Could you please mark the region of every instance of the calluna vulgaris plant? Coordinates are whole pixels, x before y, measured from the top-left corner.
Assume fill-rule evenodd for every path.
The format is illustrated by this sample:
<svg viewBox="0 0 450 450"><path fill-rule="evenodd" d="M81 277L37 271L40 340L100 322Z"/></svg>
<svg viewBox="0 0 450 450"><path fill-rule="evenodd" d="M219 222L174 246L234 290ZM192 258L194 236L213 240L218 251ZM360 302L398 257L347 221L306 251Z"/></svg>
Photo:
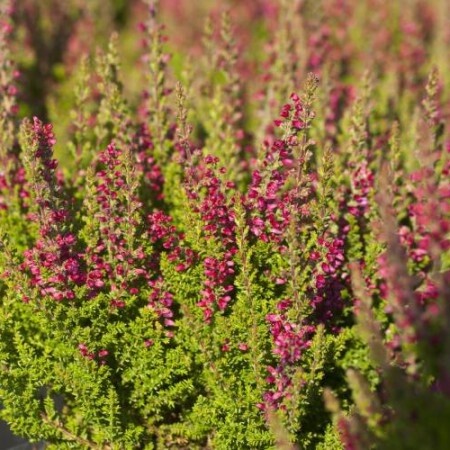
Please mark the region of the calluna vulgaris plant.
<svg viewBox="0 0 450 450"><path fill-rule="evenodd" d="M50 449L408 449L448 449L450 445L450 208L449 64L448 4L444 1L327 0L231 2L228 12L221 2L133 2L70 1L64 12L50 0L44 2L0 0L0 385L1 415L13 432ZM183 43L171 24L181 17L194 24ZM98 37L99 49L92 49L81 36L87 30ZM107 45L99 37L116 29ZM197 18L209 10L205 28ZM191 56L185 47L190 41L196 44Z"/></svg>

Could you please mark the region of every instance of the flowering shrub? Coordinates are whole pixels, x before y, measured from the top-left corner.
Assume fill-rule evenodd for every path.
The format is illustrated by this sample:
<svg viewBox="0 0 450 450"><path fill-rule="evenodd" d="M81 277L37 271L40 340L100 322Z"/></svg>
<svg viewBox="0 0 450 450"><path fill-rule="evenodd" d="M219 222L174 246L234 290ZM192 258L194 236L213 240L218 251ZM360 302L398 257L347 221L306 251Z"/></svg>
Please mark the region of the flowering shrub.
<svg viewBox="0 0 450 450"><path fill-rule="evenodd" d="M324 0L320 2L238 2L230 12L210 11L219 29L207 22L202 48L192 66L181 42L161 25L161 12L170 21L193 13L185 3L148 1L142 2L71 2L66 12L52 7L52 0L41 3L0 1L0 273L0 414L15 433L55 449L289 449L448 448L450 407L449 322L450 207L448 110L449 73L445 49L449 42L440 1L409 3L400 15L397 2ZM77 58L88 47L78 34L83 29L111 30L118 27L105 50ZM130 34L141 55L131 63L123 49ZM53 21L56 16L67 25L60 40ZM126 87L130 73L141 92ZM34 92L27 80L32 75L41 88ZM244 52L244 45L253 45L257 59ZM14 59L14 49L22 43L25 50ZM190 32L198 44L201 31L195 28ZM255 26L242 27L243 17ZM209 3L199 2L195 14Z"/></svg>

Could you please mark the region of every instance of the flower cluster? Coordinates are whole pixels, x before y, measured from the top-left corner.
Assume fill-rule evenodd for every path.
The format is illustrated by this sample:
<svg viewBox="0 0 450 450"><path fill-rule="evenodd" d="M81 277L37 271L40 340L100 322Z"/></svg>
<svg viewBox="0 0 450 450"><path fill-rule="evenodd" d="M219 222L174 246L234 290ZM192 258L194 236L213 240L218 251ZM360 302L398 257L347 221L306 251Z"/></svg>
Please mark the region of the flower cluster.
<svg viewBox="0 0 450 450"><path fill-rule="evenodd" d="M356 166L351 179L352 197L348 204L348 209L349 213L356 217L361 217L365 215L369 209L370 196L373 191L374 183L374 175L367 161L363 161Z"/></svg>
<svg viewBox="0 0 450 450"><path fill-rule="evenodd" d="M312 273L314 280L310 293L311 299L311 305L314 311L315 320L327 326L332 330L336 331L337 327L335 323L335 315L341 313L345 305L342 296L342 292L348 284L348 274L345 269L344 265L346 261L345 252L345 240L347 227L343 227L343 229L338 237L332 237L324 236L319 238L318 241L320 251L315 251L311 253L310 258L314 266Z"/></svg>
<svg viewBox="0 0 450 450"><path fill-rule="evenodd" d="M89 350L86 344L82 343L78 344L78 349L81 355L85 358L89 360L93 360L97 358L97 359L101 366L106 364L106 359L109 354L109 351L105 349L101 349L96 353L92 351L89 351Z"/></svg>
<svg viewBox="0 0 450 450"><path fill-rule="evenodd" d="M297 267L303 260L304 268L312 273L307 287L300 295L295 280L290 279L288 284L284 276L275 280L276 284L288 289L289 297L277 304L278 312L266 315L273 342L273 352L278 364L269 367L270 376L266 379L271 388L264 394L264 403L259 404L260 408L274 407L285 408L283 401L291 398L292 376L296 369L303 364L302 357L308 349L320 323L336 334L339 330L338 319L345 306L341 293L348 284L345 268L345 243L348 227L344 220L331 215L331 223L337 232L325 231L322 236L316 237L314 249L305 248L308 234L318 232L309 226L312 220L319 174L312 170L307 171L309 138L306 133L310 127L315 114L310 109L307 97L303 100L294 93L291 97L292 104L284 105L276 125L285 131L282 139L275 139L266 154L262 174L255 170L246 200L249 211L249 228L256 238L266 242L272 242L290 260L291 268L285 275L295 273ZM299 139L297 133L303 133Z"/></svg>
<svg viewBox="0 0 450 450"><path fill-rule="evenodd" d="M263 395L265 403L259 407L267 408L267 406L276 407L285 397L289 397L289 389L292 385L291 374L291 369L300 360L305 350L309 348L311 339L317 328L313 325L303 325L289 319L286 314L286 310L291 306L291 302L286 300L279 303L277 307L280 313L267 315L266 319L270 325L270 330L274 344L273 352L279 359L279 363L276 367L268 366L269 375L266 379L267 383L274 387Z"/></svg>
<svg viewBox="0 0 450 450"><path fill-rule="evenodd" d="M220 311L224 311L231 300L231 294L234 289L233 282L233 276L235 272L233 258L237 250L235 240L235 217L231 203L234 199L229 200L226 193L234 187L233 182L222 183L219 176L225 172L224 168L218 169L218 174L216 167L219 161L217 157L206 155L197 168L192 169L188 174L190 178L187 187L187 194L189 199L196 202L198 206L194 206L194 211L198 214L202 224L203 231L207 240L214 240L220 245L221 255L207 256L203 261L205 281L201 294L202 298L197 304L203 311L205 322L210 323L216 306Z"/></svg>
<svg viewBox="0 0 450 450"><path fill-rule="evenodd" d="M148 128L145 124L140 124L136 133L133 139L134 154L137 162L136 167L137 172L142 174L144 182L146 196L150 195L152 200L157 202L163 200L163 195L164 177L160 167L157 163L153 154L154 150L154 146Z"/></svg>
<svg viewBox="0 0 450 450"><path fill-rule="evenodd" d="M166 252L168 260L175 264L175 269L180 272L187 270L192 265L196 259L196 255L194 251L184 244L184 237L182 233L178 232L177 228L172 223L172 218L161 211L156 210L147 217L148 225L148 230L147 230L150 242L156 245L160 244L164 252Z"/></svg>
<svg viewBox="0 0 450 450"><path fill-rule="evenodd" d="M165 291L162 277L158 277L157 279L149 281L149 285L152 289L152 290L149 296L148 307L152 309L163 321L165 327L173 327L175 323L173 319L174 317L174 313L172 309L173 305L173 295L169 292ZM169 336L173 335L169 331Z"/></svg>
<svg viewBox="0 0 450 450"><path fill-rule="evenodd" d="M86 276L82 258L77 248L77 239L69 230L69 212L56 186L57 182L55 173L57 164L53 156L53 146L56 142L51 125L45 125L35 117L33 123L29 124L25 132L29 133L30 156L32 160L31 165L34 171L35 178L37 213L35 217L38 223L40 236L33 247L25 251L21 269L30 274L29 279L30 286L37 289L41 296L48 297L58 301L75 299L74 287L84 284ZM29 302L29 297L23 299Z"/></svg>
<svg viewBox="0 0 450 450"><path fill-rule="evenodd" d="M308 148L310 143L306 137L314 114L299 96L294 93L290 95L291 103L284 105L281 110L280 119L275 120L275 125L283 131L283 137L274 139L271 143L265 142L265 155L261 167L253 171L252 178L246 198L246 205L249 212L249 228L256 237L266 242L273 242L281 244L286 237L287 231L293 220L297 221L300 216L305 221L310 214L308 202L313 192L312 185L314 174L308 173L306 169L310 154ZM317 81L316 77L310 77L312 92ZM297 137L299 133L303 133L302 138Z"/></svg>
<svg viewBox="0 0 450 450"><path fill-rule="evenodd" d="M177 231L176 227L172 223L172 218L160 211L157 210L148 216L148 237L154 246L160 246L159 251L165 252L169 261L175 265L176 272L183 272L189 269L197 259L197 255L194 251L184 244L183 238L183 234ZM148 307L152 309L163 320L164 326L171 327L175 325L173 308L173 294L165 289L164 279L159 275L147 283L152 289L149 298ZM151 262L156 271L160 261L160 256L155 255L155 259ZM172 330L167 332L169 337L173 334Z"/></svg>
<svg viewBox="0 0 450 450"><path fill-rule="evenodd" d="M409 270L414 278L404 273L398 273L398 266L390 261L388 251L379 257L381 284L381 293L385 299L394 298L396 303L389 303L388 312L398 316L396 320L398 327L415 327L409 340L427 342L432 346L441 340L433 331L432 323L436 322L443 312L443 307L439 300L439 286L445 282L446 274L436 276L429 270L435 265L439 265L441 256L450 248L450 241L448 237L450 226L448 200L450 191L448 181L449 166L448 162L443 162L442 177L438 183L434 171L427 167L422 167L410 175L410 187L412 200L408 208L408 216L411 223L400 226L398 233L398 244L402 247L399 251L403 253L403 259L410 261ZM395 347L399 342L398 336L394 336L391 341L391 346ZM444 161L445 150L440 154Z"/></svg>
<svg viewBox="0 0 450 450"><path fill-rule="evenodd" d="M145 282L151 278L152 274L149 256L145 254L142 242L137 239L137 232L141 225L139 217L136 212L140 205L135 191L130 183L130 170L124 161L129 155L125 155L111 143L99 156L99 162L105 167L95 173L95 218L99 228L94 231L94 236L98 237L86 248L86 258L88 266L87 281L91 296L95 295L107 286L113 296L111 303L112 308L122 308L126 306L124 297L130 295L137 295L145 286Z"/></svg>
<svg viewBox="0 0 450 450"><path fill-rule="evenodd" d="M15 142L14 136L15 128L15 120L18 110L17 100L18 90L16 83L20 76L20 72L16 68L14 63L11 57L11 53L8 45L9 41L9 37L13 30L10 19L14 11L13 3L9 1L4 1L0 7L0 162L1 166L0 173L0 210L7 210L10 202L9 198L17 187L19 196L25 207L25 199L29 196L25 186L24 171L20 166L16 152L13 151Z"/></svg>
<svg viewBox="0 0 450 450"><path fill-rule="evenodd" d="M10 120L17 114L18 108L16 101L18 90L15 82L20 74L15 68L10 52L8 44L10 34L14 31L10 19L14 11L13 4L9 1L4 1L0 7L0 76L0 91L1 95L0 106L0 124L3 135L1 139L6 141L8 133L12 132Z"/></svg>

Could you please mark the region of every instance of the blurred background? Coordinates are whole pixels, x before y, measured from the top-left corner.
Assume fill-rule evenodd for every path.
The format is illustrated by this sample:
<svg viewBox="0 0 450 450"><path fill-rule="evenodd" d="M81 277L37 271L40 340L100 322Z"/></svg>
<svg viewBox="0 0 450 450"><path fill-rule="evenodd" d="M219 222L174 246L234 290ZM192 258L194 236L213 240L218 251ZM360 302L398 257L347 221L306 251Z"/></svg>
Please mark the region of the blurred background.
<svg viewBox="0 0 450 450"><path fill-rule="evenodd" d="M258 90L258 82L264 83L275 60L289 57L298 74L296 85L300 86L305 73L310 70L331 75L338 81L351 85L360 78L364 70L373 70L376 75L383 72L397 78L396 88L404 89L422 84L428 73L431 64L437 64L442 74L448 74L450 34L450 2L443 0L398 0L391 2L379 0L161 0L159 4L160 22L164 24L173 75L178 78L181 72L202 54L208 45L208 40L217 40L220 32L221 15L225 11L230 12L231 30L238 53L238 67L247 82L246 90ZM17 0L15 4L14 55L22 74L20 86L21 98L21 116L37 114L44 120L60 117L65 103L70 103L71 86L82 56L105 48L113 32L119 32L119 52L127 81L124 86L131 101L135 100L145 86L138 69L143 37L138 24L146 18L146 0Z"/></svg>

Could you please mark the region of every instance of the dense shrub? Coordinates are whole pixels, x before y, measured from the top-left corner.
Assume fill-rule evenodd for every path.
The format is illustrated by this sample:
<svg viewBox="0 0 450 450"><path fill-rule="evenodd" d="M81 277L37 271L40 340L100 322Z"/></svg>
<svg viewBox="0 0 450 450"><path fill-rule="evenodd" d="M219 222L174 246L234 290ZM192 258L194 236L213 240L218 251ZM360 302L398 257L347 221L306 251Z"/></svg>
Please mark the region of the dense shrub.
<svg viewBox="0 0 450 450"><path fill-rule="evenodd" d="M214 2L162 2L132 2L68 1L66 10L53 1L2 2L0 38L0 245L0 383L1 415L15 433L57 449L268 449L445 449L449 448L450 389L449 196L449 38L445 23L445 2L383 2L376 0L271 1L237 2L229 12L220 13L221 2L215 3L203 32L192 26L185 41L197 43L190 56L170 23L196 15ZM92 53L82 34L89 29L102 48ZM100 36L117 28L107 45ZM170 24L165 31L160 22L162 12Z"/></svg>

